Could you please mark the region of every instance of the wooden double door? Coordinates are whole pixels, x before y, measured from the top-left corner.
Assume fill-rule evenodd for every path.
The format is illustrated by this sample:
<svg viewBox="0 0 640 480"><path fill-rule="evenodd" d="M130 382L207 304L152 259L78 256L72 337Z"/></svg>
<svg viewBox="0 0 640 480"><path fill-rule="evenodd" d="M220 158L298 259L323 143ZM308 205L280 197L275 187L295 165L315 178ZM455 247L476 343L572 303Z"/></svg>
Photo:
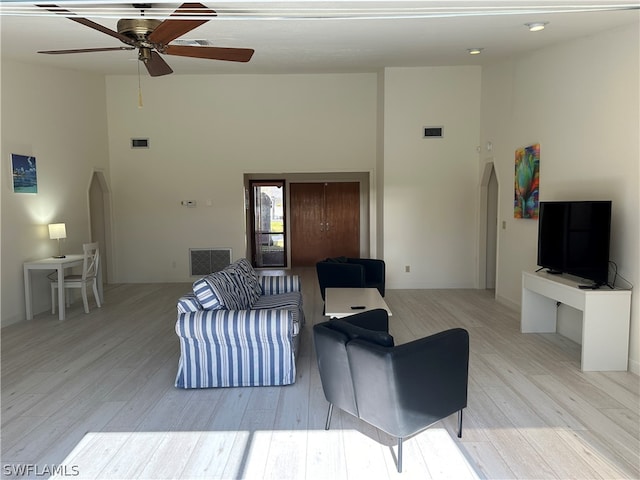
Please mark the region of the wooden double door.
<svg viewBox="0 0 640 480"><path fill-rule="evenodd" d="M311 266L321 259L338 256L359 257L360 245L360 187L358 182L332 182L328 183L290 183L291 258L292 266Z"/></svg>

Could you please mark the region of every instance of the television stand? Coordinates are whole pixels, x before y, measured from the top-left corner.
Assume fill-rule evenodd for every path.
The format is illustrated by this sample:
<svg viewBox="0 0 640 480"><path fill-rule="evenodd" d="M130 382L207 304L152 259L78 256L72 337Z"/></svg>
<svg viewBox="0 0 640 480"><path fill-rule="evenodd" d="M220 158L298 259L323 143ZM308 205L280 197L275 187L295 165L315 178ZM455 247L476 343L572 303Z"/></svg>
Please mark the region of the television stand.
<svg viewBox="0 0 640 480"><path fill-rule="evenodd" d="M627 371L628 364L631 291L615 289L596 290L579 288L579 279L566 275L552 275L545 272L522 272L521 333L556 333L558 302L572 307L582 312L583 316L582 326L581 367L582 371Z"/></svg>

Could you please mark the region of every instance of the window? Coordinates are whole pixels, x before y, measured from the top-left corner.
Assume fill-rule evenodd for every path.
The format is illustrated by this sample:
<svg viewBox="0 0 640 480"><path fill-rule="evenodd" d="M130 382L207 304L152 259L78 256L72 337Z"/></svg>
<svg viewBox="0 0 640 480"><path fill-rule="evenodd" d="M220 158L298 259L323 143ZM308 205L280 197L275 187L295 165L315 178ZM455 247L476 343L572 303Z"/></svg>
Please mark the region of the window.
<svg viewBox="0 0 640 480"><path fill-rule="evenodd" d="M286 236L285 213L285 180L276 180L262 181L256 180L250 182L250 191L252 208L251 213L253 262L255 267L286 267Z"/></svg>

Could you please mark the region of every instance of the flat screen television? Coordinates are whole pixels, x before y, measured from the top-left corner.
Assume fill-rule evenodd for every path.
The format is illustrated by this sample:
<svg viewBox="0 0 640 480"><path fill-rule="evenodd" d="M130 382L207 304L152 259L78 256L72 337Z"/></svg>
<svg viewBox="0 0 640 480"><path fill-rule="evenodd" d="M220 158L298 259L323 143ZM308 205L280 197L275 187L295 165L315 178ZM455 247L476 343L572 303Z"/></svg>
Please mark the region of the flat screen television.
<svg viewBox="0 0 640 480"><path fill-rule="evenodd" d="M551 273L567 273L593 282L595 286L608 284L610 234L612 201L550 201L540 202L539 209L538 242L537 262L540 267L545 268Z"/></svg>

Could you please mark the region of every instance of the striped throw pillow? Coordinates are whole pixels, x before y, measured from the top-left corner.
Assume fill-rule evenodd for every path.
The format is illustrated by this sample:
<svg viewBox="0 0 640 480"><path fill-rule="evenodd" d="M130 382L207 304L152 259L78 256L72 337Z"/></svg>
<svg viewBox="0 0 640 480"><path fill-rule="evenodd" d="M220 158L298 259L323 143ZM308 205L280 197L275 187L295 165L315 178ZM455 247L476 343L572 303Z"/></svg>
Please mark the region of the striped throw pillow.
<svg viewBox="0 0 640 480"><path fill-rule="evenodd" d="M200 278L193 283L193 293L202 306L203 310L215 310L225 308L220 299L220 296L215 284L214 279L211 278L214 274Z"/></svg>

